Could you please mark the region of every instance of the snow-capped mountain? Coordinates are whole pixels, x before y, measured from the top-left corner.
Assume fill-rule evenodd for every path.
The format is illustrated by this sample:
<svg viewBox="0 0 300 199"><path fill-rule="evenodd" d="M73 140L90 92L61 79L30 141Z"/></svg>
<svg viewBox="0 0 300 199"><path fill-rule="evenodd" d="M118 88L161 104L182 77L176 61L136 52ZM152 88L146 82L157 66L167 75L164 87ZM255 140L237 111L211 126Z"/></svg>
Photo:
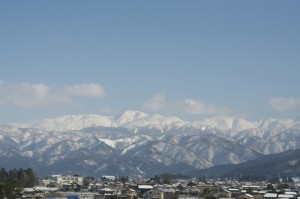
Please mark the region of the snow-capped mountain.
<svg viewBox="0 0 300 199"><path fill-rule="evenodd" d="M132 129L146 127L150 127L165 130L173 128L177 128L187 126L199 129L204 128L213 128L232 135L233 136L239 132L251 129L258 129L261 135L262 133L267 132L277 133L292 127L299 128L300 124L300 120L290 120L268 119L256 121L249 121L241 118L227 117L218 117L208 118L203 120L191 122L184 121L177 117L167 117L157 114L150 115L146 113L138 111L129 110L119 115L111 117L93 114L72 115L68 115L51 119L47 119L29 124L12 124L15 126L23 128L34 128L49 131L58 131L79 130L85 128L101 126L102 127L123 127Z"/></svg>
<svg viewBox="0 0 300 199"><path fill-rule="evenodd" d="M138 111L134 111L131 110L127 111L120 115L113 118L118 126L126 125L126 124L137 121L144 119L149 117L149 115L143 112Z"/></svg>
<svg viewBox="0 0 300 199"><path fill-rule="evenodd" d="M89 114L85 115L68 115L51 119L47 119L30 124L25 124L15 125L24 128L33 128L50 131L60 131L77 130L85 128L98 126L109 127L116 127L116 125L114 121L109 117L107 117L99 115L92 114Z"/></svg>
<svg viewBox="0 0 300 199"><path fill-rule="evenodd" d="M33 128L40 129L48 131L58 131L79 130L84 128L100 126L103 127L121 127L133 129L148 126L160 129L167 129L173 127L179 127L190 124L176 117L165 117L161 115L157 114L149 115L143 112L130 110L125 112L121 115L110 117L92 114L80 115L68 115L52 119L47 119L33 123L29 124L13 124L16 126L24 128Z"/></svg>
<svg viewBox="0 0 300 199"><path fill-rule="evenodd" d="M256 126L255 122L251 122L244 119L237 118L231 117L212 117L214 118L204 119L204 120L192 123L193 126L196 127L204 127L202 126L208 127L215 128L224 132L235 134L237 132L249 129L256 128Z"/></svg>
<svg viewBox="0 0 300 199"><path fill-rule="evenodd" d="M36 168L41 174L58 173L71 171L75 173L79 171L87 175L96 174L134 174L151 175L166 171L180 173L185 173L189 170L207 168L214 165L230 163L237 164L267 154L282 152L287 150L300 148L300 120L279 120L273 119L257 121L249 121L240 118L226 117L216 117L194 122L188 122L175 117L166 117L156 114L151 115L137 111L127 111L117 116L108 117L99 115L74 115L64 116L52 119L48 119L30 124L0 126L0 159L5 167L14 167L22 161L22 165Z"/></svg>

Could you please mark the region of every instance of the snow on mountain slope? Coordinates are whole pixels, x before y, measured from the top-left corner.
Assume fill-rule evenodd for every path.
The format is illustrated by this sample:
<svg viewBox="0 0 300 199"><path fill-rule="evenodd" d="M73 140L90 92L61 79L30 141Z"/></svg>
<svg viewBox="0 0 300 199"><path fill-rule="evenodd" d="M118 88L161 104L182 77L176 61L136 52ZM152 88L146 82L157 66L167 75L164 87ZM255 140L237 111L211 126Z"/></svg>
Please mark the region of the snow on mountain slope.
<svg viewBox="0 0 300 199"><path fill-rule="evenodd" d="M189 123L182 120L176 117L165 117L161 115L157 114L152 114L154 115L149 115L145 117L140 118L124 124L123 123L122 127L130 128L145 127L151 127L164 130L167 129L169 129L173 127L181 127L185 125L188 125Z"/></svg>
<svg viewBox="0 0 300 199"><path fill-rule="evenodd" d="M98 138L99 140L100 141L113 148L115 148L116 144L117 143L113 140L108 139L104 139Z"/></svg>
<svg viewBox="0 0 300 199"><path fill-rule="evenodd" d="M262 120L258 121L258 123L257 127L261 129L262 131L267 132L265 131L274 132L278 132L283 131L289 128L290 128L296 124L297 123L293 120L289 120L275 119L265 119L267 120Z"/></svg>
<svg viewBox="0 0 300 199"><path fill-rule="evenodd" d="M264 120L261 120L257 122L256 123L256 128L248 129L241 131L238 132L232 137L236 140L241 140L242 143L245 143L250 141L253 142L253 140L264 139L262 140L269 139L271 138L269 137L273 137L289 129L300 130L300 126L298 121L291 120L273 119L268 119ZM265 153L269 153L267 149L267 152L263 152ZM273 150L268 150L271 151L275 151ZM258 149L257 146L256 149ZM256 137L255 139L253 138Z"/></svg>
<svg viewBox="0 0 300 199"><path fill-rule="evenodd" d="M204 119L204 120L192 123L192 126L197 128L198 127L199 128L204 126L218 129L219 130L234 133L245 130L253 128L257 128L256 127L255 123L242 119L231 117L214 117L212 118Z"/></svg>
<svg viewBox="0 0 300 199"><path fill-rule="evenodd" d="M159 129L168 129L174 127L180 127L189 124L188 122L185 122L176 117L165 117L157 114L149 115L143 112L129 110L118 116L112 117L107 117L99 115L92 114L82 115L68 115L51 119L47 119L31 124L21 124L16 126L24 128L33 128L45 130L50 131L55 131L59 132L71 130L79 130L85 128L100 126L103 127L121 127L133 129L148 126L153 127Z"/></svg>
<svg viewBox="0 0 300 199"><path fill-rule="evenodd" d="M114 117L115 123L116 121L117 126L122 126L135 121L140 120L143 118L149 117L149 115L143 112L130 110L128 111L126 111L122 114L120 116Z"/></svg>
<svg viewBox="0 0 300 199"><path fill-rule="evenodd" d="M146 143L137 148L134 148L126 153L126 157L132 159L137 158L158 163L168 166L168 165L172 165L180 163L185 163L189 165L192 165L197 168L206 168L210 166L212 166L212 164L203 159L203 158L192 151L186 148L179 145L175 145L166 141L149 141L151 142L146 142Z"/></svg>
<svg viewBox="0 0 300 199"><path fill-rule="evenodd" d="M45 120L38 123L26 125L33 128L20 128L9 125L0 126L0 158L6 158L11 164L15 161L15 157L22 157L37 164L41 169L50 168L54 171L66 171L79 169L86 172L125 172L140 173L174 171L180 167L184 172L187 167L191 169L204 168L218 164L243 162L263 154L276 153L291 149L296 149L300 147L300 129L299 121L289 120L276 120L272 119L255 122L229 117L221 117L209 119L193 123L183 121L175 117L165 117L157 114L149 115L143 112L129 111L117 117L107 117L96 115L74 115Z"/></svg>
<svg viewBox="0 0 300 199"><path fill-rule="evenodd" d="M31 124L16 125L17 127L28 128L33 128L48 131L63 132L73 130L80 130L85 128L98 127L109 127L118 128L120 127L132 130L136 133L146 133L158 136L171 129L182 128L182 127L191 128L202 130L209 129L214 129L225 136L229 136L233 138L242 139L247 139L247 137L255 136L264 137L273 136L287 129L291 128L300 129L300 120L291 120L268 119L256 121L249 121L241 118L229 117L215 117L193 122L188 122L176 117L167 117L157 114L150 115L139 111L129 110L117 116L109 117L94 114L78 115L70 115L59 117L52 119L47 119Z"/></svg>
<svg viewBox="0 0 300 199"><path fill-rule="evenodd" d="M103 127L121 127L129 129L136 129L136 133L140 129L144 127L158 129L162 133L172 128L191 127L198 129L205 129L207 128L216 129L226 135L234 136L241 132L254 129L258 136L263 136L267 132L270 134L274 135L289 128L300 128L300 121L296 120L286 120L268 119L257 121L249 121L241 118L227 117L215 117L193 122L184 121L177 117L167 117L157 114L150 115L146 113L138 111L129 110L117 116L109 117L94 114L78 115L70 115L59 117L52 119L47 119L31 124L16 125L17 127L28 128L34 128L49 131L54 131L61 132L71 130L79 130L85 128L100 126Z"/></svg>
<svg viewBox="0 0 300 199"><path fill-rule="evenodd" d="M50 131L60 131L77 130L89 127L99 126L108 127L114 127L116 126L114 122L111 118L99 115L92 114L89 114L85 115L68 115L51 119L46 119L39 122L36 122L32 124L24 124L19 126L29 128L35 128Z"/></svg>

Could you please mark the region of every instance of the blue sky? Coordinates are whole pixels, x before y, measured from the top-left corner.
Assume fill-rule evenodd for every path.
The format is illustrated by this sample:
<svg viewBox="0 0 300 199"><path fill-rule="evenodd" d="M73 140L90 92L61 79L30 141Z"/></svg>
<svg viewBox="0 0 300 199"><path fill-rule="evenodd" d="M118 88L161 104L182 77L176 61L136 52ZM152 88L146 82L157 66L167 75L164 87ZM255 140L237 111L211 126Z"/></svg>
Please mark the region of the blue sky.
<svg viewBox="0 0 300 199"><path fill-rule="evenodd" d="M77 1L73 0L59 1L32 1L0 1L0 123L23 122L69 114L93 113L107 115L115 115L130 109L165 115L175 115L183 119L191 121L221 115L241 117L253 120L265 118L292 118L299 117L300 105L300 1L201 1L197 0L183 1Z"/></svg>

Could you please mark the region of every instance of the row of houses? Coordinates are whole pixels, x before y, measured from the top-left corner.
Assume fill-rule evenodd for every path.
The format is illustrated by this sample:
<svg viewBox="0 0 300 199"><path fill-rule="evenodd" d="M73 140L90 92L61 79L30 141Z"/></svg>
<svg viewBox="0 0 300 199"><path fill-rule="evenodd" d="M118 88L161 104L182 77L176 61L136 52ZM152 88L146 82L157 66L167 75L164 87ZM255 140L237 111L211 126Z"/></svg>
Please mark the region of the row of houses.
<svg viewBox="0 0 300 199"><path fill-rule="evenodd" d="M152 179L145 181L128 181L126 182L116 178L115 176L102 176L102 178L98 180L84 180L84 177L67 175L68 176L55 176L50 179L43 180L44 187L25 188L23 194L23 198L35 198L39 197L46 198L58 198L81 199L135 199L139 198L152 199L187 199L206 198L215 199L219 198L223 199L227 198L250 199L300 199L299 194L299 186L295 185L290 189L276 189L276 185L269 186L271 185L264 182L259 182L255 183L251 182L242 182L226 180L200 182L195 180L173 180L171 184L162 184ZM270 189L272 186L275 189Z"/></svg>

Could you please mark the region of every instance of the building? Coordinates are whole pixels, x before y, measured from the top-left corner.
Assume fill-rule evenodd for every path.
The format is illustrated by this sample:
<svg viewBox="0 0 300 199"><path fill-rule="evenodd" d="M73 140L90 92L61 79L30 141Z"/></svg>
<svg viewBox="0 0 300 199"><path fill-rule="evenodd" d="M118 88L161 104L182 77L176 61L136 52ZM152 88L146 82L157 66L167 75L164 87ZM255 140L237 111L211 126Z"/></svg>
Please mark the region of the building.
<svg viewBox="0 0 300 199"><path fill-rule="evenodd" d="M83 178L85 177L78 176L74 176L68 175L66 176L56 176L56 182L58 185L69 184L74 184L83 185Z"/></svg>
<svg viewBox="0 0 300 199"><path fill-rule="evenodd" d="M116 180L116 176L104 175L101 177L101 181L104 182L111 182Z"/></svg>
<svg viewBox="0 0 300 199"><path fill-rule="evenodd" d="M151 185L138 185L137 187L137 191L142 195L147 192L152 190L155 188Z"/></svg>
<svg viewBox="0 0 300 199"><path fill-rule="evenodd" d="M276 193L265 193L264 195L264 199L276 199L278 194Z"/></svg>

